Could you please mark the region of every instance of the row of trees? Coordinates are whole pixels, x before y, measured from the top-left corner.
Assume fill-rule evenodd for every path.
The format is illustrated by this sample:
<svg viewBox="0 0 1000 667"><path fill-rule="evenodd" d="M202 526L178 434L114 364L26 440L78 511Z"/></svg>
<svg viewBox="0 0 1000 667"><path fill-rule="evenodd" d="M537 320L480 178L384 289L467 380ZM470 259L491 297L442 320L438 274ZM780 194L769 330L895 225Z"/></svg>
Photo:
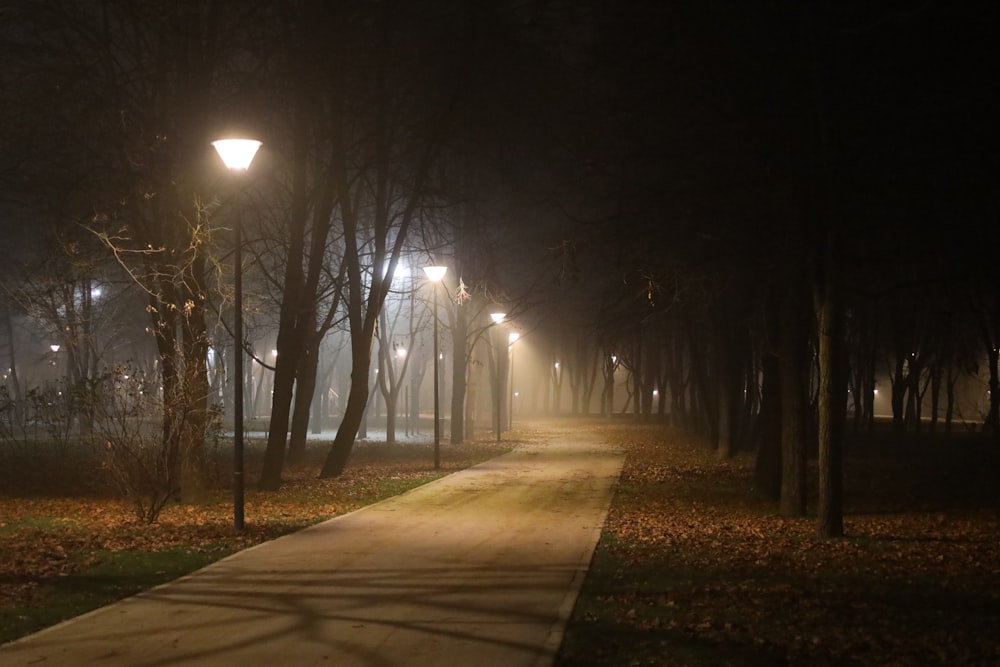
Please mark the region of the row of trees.
<svg viewBox="0 0 1000 667"><path fill-rule="evenodd" d="M725 457L742 447L758 452L758 488L791 516L806 513L806 459L819 456L818 530L828 536L842 533L841 461L849 400L854 428L871 428L876 377L891 394L894 429L953 428L956 417L977 421L999 439L997 374L998 276L996 269L997 209L989 176L995 166L996 133L988 117L997 107L975 83L990 75L974 36L957 37L957 26L986 25L991 13L933 7L849 10L825 2L790 8L781 4L716 15L693 8L648 9L637 23L607 17L610 25L628 28L605 46L623 62L634 63L637 50L664 74L639 86L629 72L617 71L607 113L608 133L597 136L587 175L591 195L574 213L588 224L561 248L565 266L606 266L601 272L577 271L577 288L564 309L589 326L561 328L575 393L600 368L607 381L619 363L629 371L636 415L667 415L680 426L704 433ZM989 413L956 415L957 390L962 378L988 377ZM636 23L663 28L662 11L676 22L660 39L676 47L649 52ZM945 56L956 68L938 77ZM679 48L688 66L677 68ZM685 97L702 103L672 104Z"/></svg>
<svg viewBox="0 0 1000 667"><path fill-rule="evenodd" d="M376 348L386 370L393 329L385 305L404 256L414 270L433 262L448 262L453 268L455 306L446 308L455 339L455 401L461 404L471 350L486 326L476 320L503 291L490 252L499 239L481 205L498 191L494 166L476 152L500 145L484 129L508 121L478 115L519 84L500 60L500 46L523 18L516 9L448 3L419 8L407 3L244 3L216 1L82 3L46 0L5 10L3 95L5 223L21 230L30 253L7 282L12 305L26 313L48 306L45 319L59 329L72 358L74 384L97 376L96 331L85 330L99 318L70 310L91 300L87 282L137 286L147 312L164 406L161 433L165 449L178 452L182 496L196 499L204 486L204 439L220 376L210 373L209 351L224 351L231 311L231 228L239 223L248 242L244 272L255 291L246 304L251 317L272 318L277 331L271 417L261 489L278 488L287 455L302 452L315 390L320 346L334 328L348 331L351 381L343 417L322 474L338 475L345 465L371 395L370 371ZM212 153L209 141L233 133L260 138L265 146L246 179L231 180ZM30 238L27 222L48 221L46 243ZM384 372L379 379L388 401L396 398L400 385ZM463 410L457 409L452 440L461 440ZM407 333L411 341L428 318ZM530 39L515 49L532 50Z"/></svg>
<svg viewBox="0 0 1000 667"><path fill-rule="evenodd" d="M949 405L957 379L985 360L995 390L998 304L993 271L985 166L999 153L982 148L981 128L992 107L966 82L981 74L974 46L957 42L951 27L970 19L963 9L843 9L835 3L780 3L715 11L713 4L569 2L253 2L214 0L159 2L39 0L4 12L3 135L6 220L70 222L87 232L70 245L112 257L145 299L165 400L163 439L182 455L181 489L196 496L214 380L206 359L231 316L229 257L233 224L245 230L250 317L272 318L277 334L273 400L262 489L278 487L286 459L304 446L322 344L335 329L348 331L351 382L342 421L322 474L337 475L346 463L373 390L370 369L380 363L378 387L390 403L401 389L390 354L399 339L411 350L427 319L402 331L386 303L409 295L393 281L402 264L447 263L449 298L441 312L452 340L452 441L465 437L469 381L484 367L503 376L501 356L485 356L492 309L516 315L548 354L555 406L565 381L574 411L612 411L615 373L627 370L634 414L668 414L677 425L704 433L727 455L742 447L757 448L760 487L790 515L805 512L805 459L818 444L821 474L820 533L840 533L839 461L849 386L856 427L870 425L875 377L888 369L897 428L919 425L924 396ZM261 139L265 146L246 179L230 180L208 148L210 140L235 132ZM965 59L965 78L930 77L940 53L915 48L937 37ZM1000 433L1000 391L992 391L988 423Z"/></svg>

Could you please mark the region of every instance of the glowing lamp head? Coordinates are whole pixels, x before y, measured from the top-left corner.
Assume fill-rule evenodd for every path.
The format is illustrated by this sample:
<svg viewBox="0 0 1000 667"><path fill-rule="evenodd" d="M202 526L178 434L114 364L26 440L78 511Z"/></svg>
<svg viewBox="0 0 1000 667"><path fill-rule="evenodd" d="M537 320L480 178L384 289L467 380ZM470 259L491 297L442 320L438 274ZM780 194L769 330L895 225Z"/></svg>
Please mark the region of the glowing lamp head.
<svg viewBox="0 0 1000 667"><path fill-rule="evenodd" d="M444 266L429 266L423 268L427 278L432 282L440 282L443 278L448 268Z"/></svg>
<svg viewBox="0 0 1000 667"><path fill-rule="evenodd" d="M519 339L520 335L519 333L515 332L511 332L508 336L508 340L510 345L512 345Z"/></svg>
<svg viewBox="0 0 1000 667"><path fill-rule="evenodd" d="M261 145L261 141L246 139L225 139L211 142L228 169L235 171L246 171L249 167Z"/></svg>
<svg viewBox="0 0 1000 667"><path fill-rule="evenodd" d="M491 313L490 316L492 320L495 324L501 324L506 316L506 313Z"/></svg>

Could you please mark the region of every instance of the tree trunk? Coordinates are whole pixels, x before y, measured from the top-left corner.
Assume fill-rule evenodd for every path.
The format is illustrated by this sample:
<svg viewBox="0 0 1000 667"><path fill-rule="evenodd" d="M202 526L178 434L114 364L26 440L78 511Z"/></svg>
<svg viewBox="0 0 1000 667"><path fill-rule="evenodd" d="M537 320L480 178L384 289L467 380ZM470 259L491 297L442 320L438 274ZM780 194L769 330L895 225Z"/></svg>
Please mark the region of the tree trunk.
<svg viewBox="0 0 1000 667"><path fill-rule="evenodd" d="M818 456L819 478L819 495L817 517L817 529L819 536L827 538L844 536L843 515L842 443L843 435L843 405L844 397L841 329L842 325L840 308L829 291L820 297L817 320L819 341L818 357L819 363L819 452Z"/></svg>
<svg viewBox="0 0 1000 667"><path fill-rule="evenodd" d="M643 393L643 386L642 382L643 366L642 328L640 327L636 330L634 346L632 375L633 385L633 390L630 397L634 403L634 416L636 421L642 421Z"/></svg>
<svg viewBox="0 0 1000 667"><path fill-rule="evenodd" d="M617 369L617 357L606 350L601 364L603 381L600 414L602 416L613 417L614 411L614 389L615 373Z"/></svg>
<svg viewBox="0 0 1000 667"><path fill-rule="evenodd" d="M893 431L897 433L901 433L905 431L905 404L906 389L908 385L906 380L905 363L906 359L902 352L897 351L896 356L896 361L891 386L891 396L892 418Z"/></svg>
<svg viewBox="0 0 1000 667"><path fill-rule="evenodd" d="M21 423L23 405L21 388L18 376L18 365L16 359L14 334L12 320L10 316L10 310L6 305L3 309L4 328L8 339L8 353L7 358L10 375L8 382L13 388L13 399L14 419L19 423Z"/></svg>
<svg viewBox="0 0 1000 667"><path fill-rule="evenodd" d="M396 443L397 395L395 391L388 391L383 394L383 398L385 402L386 412L386 444L392 444Z"/></svg>
<svg viewBox="0 0 1000 667"><path fill-rule="evenodd" d="M336 477L342 474L350 455L356 437L365 414L369 396L369 371L373 338L369 338L367 347L359 336L352 336L352 362L351 387L341 423L320 474L320 478Z"/></svg>
<svg viewBox="0 0 1000 667"><path fill-rule="evenodd" d="M163 282L149 294L150 310L153 320L153 327L160 364L160 378L163 389L163 411L161 429L162 444L173 495L179 498L180 494L179 480L181 476L181 430L182 416L185 410L181 388L182 380L179 374L179 353L176 333L178 315L176 310L169 308L167 304L176 302L176 296L168 280ZM156 275L151 267L150 273Z"/></svg>
<svg viewBox="0 0 1000 667"><path fill-rule="evenodd" d="M722 458L732 458L737 450L737 418L739 401L740 369L739 356L734 334L730 332L720 332L716 339L717 345L718 372L716 376L716 390L718 394L718 440L717 453Z"/></svg>
<svg viewBox="0 0 1000 667"><path fill-rule="evenodd" d="M1000 440L1000 375L998 369L998 361L1000 361L1000 352L995 346L991 345L987 349L987 355L989 370L989 379L988 383L990 394L990 404L989 411L984 424L984 429L991 434L995 440Z"/></svg>
<svg viewBox="0 0 1000 667"><path fill-rule="evenodd" d="M949 363L946 371L947 375L946 380L946 400L945 423L945 432L949 434L952 433L956 399L955 385L960 374L956 370L953 363Z"/></svg>
<svg viewBox="0 0 1000 667"><path fill-rule="evenodd" d="M268 436L258 488L262 491L276 491L280 488L285 460L287 439L290 422L290 415L294 390L295 374L294 360L287 358L292 355L281 353L295 345L301 349L301 336L295 331L286 331L284 337L279 329L278 346L278 355L275 365L271 415ZM295 342L289 340L293 336Z"/></svg>
<svg viewBox="0 0 1000 667"><path fill-rule="evenodd" d="M312 415L318 369L318 355L321 336L317 335L312 335L307 347L301 356L296 374L294 393L294 407L288 444L288 461L294 463L301 462L305 455L310 418Z"/></svg>
<svg viewBox="0 0 1000 667"><path fill-rule="evenodd" d="M808 385L805 371L809 366L808 331L801 308L802 301L790 293L783 297L781 323L778 338L780 349L778 360L779 386L781 397L781 480L779 510L782 516L797 517L805 516L807 505L807 440L805 424L808 405L807 397ZM789 291L796 290L797 281L785 284Z"/></svg>
<svg viewBox="0 0 1000 667"><path fill-rule="evenodd" d="M276 491L280 488L285 458L295 377L302 351L306 344L306 333L300 325L300 309L307 298L303 263L305 254L306 226L309 204L307 169L309 146L308 129L300 81L299 89L294 97L293 113L297 120L293 142L292 191L291 209L287 219L288 248L285 258L285 271L283 279L276 346L278 354L275 360L274 385L272 396L270 426L258 488L263 491Z"/></svg>
<svg viewBox="0 0 1000 667"><path fill-rule="evenodd" d="M329 386L330 368L323 369L322 374L320 371L322 359L321 354L321 343L317 346L316 355L316 364L317 368L314 386L312 392L312 399L310 423L310 433L317 435L321 434L325 425L327 388Z"/></svg>
<svg viewBox="0 0 1000 667"><path fill-rule="evenodd" d="M760 423L754 472L755 490L758 496L769 501L777 501L780 497L782 482L782 447L781 416L783 412L781 403L779 365L779 357L774 354L764 354L762 361L762 369Z"/></svg>
<svg viewBox="0 0 1000 667"><path fill-rule="evenodd" d="M194 304L182 319L182 339L184 359L183 388L185 411L180 447L181 457L181 499L185 502L198 502L204 499L207 486L207 471L205 455L205 436L207 428L209 387L207 361L209 342L205 318L205 299L192 291L185 295L184 303ZM192 261L188 285L205 285L204 258Z"/></svg>

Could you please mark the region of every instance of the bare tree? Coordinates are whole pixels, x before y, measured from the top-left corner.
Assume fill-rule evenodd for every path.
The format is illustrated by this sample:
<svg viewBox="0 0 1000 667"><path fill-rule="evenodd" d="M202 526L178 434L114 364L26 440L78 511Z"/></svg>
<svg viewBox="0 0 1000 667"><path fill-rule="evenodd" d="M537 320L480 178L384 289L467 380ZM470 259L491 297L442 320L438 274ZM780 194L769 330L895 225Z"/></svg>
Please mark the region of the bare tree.
<svg viewBox="0 0 1000 667"><path fill-rule="evenodd" d="M208 416L207 352L211 343L206 322L212 249L207 212L196 193L206 189L212 165L209 161L210 124L220 91L220 73L235 71L222 35L232 39L234 26L246 16L228 2L79 2L40 0L10 12L9 66L26 82L19 103L32 106L37 115L22 114L26 128L47 151L37 151L22 165L37 193L51 195L55 186L77 207L77 214L89 212L90 224L144 290L157 350L164 395L173 401L164 409L162 437L181 453L181 487L184 497L198 497L204 485L202 462Z"/></svg>

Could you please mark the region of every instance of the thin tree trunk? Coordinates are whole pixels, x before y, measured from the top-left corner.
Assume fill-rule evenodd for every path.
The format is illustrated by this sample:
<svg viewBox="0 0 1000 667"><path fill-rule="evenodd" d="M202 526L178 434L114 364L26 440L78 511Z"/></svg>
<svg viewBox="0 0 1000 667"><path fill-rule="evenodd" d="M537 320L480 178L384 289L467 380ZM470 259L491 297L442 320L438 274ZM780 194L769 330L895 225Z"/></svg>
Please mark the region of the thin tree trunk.
<svg viewBox="0 0 1000 667"><path fill-rule="evenodd" d="M805 424L808 406L807 397L807 381L803 370L808 368L809 352L804 315L800 312L801 300L789 293L783 298L779 344L781 348L778 359L779 384L781 395L781 482L779 508L781 515L792 517L805 517L807 502L807 440ZM797 281L786 284L788 290L796 290Z"/></svg>
<svg viewBox="0 0 1000 667"><path fill-rule="evenodd" d="M988 383L990 394L990 405L989 412L985 421L984 427L987 432L991 433L994 439L1000 441L1000 375L998 369L998 361L1000 361L1000 353L995 346L991 345L987 347L987 355L989 370L989 379Z"/></svg>
<svg viewBox="0 0 1000 667"><path fill-rule="evenodd" d="M828 538L843 536L843 488L842 451L843 411L841 318L840 309L828 293L822 296L818 309L819 357L820 368L819 383L819 446L818 463L819 471L817 525L818 535Z"/></svg>
<svg viewBox="0 0 1000 667"><path fill-rule="evenodd" d="M307 437L315 394L318 369L318 351L321 337L314 334L299 361L299 365L296 374L294 397L294 407L288 444L288 461L294 463L301 462L305 456Z"/></svg>
<svg viewBox="0 0 1000 667"><path fill-rule="evenodd" d="M781 420L783 412L780 389L781 384L779 356L772 354L765 354L762 359L762 375L760 425L754 473L755 489L758 496L769 501L777 501L780 497L782 485L782 437Z"/></svg>
<svg viewBox="0 0 1000 667"><path fill-rule="evenodd" d="M350 391L341 423L320 474L321 478L337 477L343 472L353 447L353 443L364 418L369 397L369 371L371 360L371 352L374 336L368 339L368 344L358 336L352 336L352 367Z"/></svg>
<svg viewBox="0 0 1000 667"><path fill-rule="evenodd" d="M182 459L180 481L183 502L197 502L204 499L207 488L205 450L205 435L207 427L209 390L207 360L209 344L205 319L205 300L194 293L187 293L185 303L195 304L182 319L182 340L184 355L184 365L182 394L184 398L185 410L180 447ZM190 285L205 285L203 272L204 260L199 258L192 263Z"/></svg>

